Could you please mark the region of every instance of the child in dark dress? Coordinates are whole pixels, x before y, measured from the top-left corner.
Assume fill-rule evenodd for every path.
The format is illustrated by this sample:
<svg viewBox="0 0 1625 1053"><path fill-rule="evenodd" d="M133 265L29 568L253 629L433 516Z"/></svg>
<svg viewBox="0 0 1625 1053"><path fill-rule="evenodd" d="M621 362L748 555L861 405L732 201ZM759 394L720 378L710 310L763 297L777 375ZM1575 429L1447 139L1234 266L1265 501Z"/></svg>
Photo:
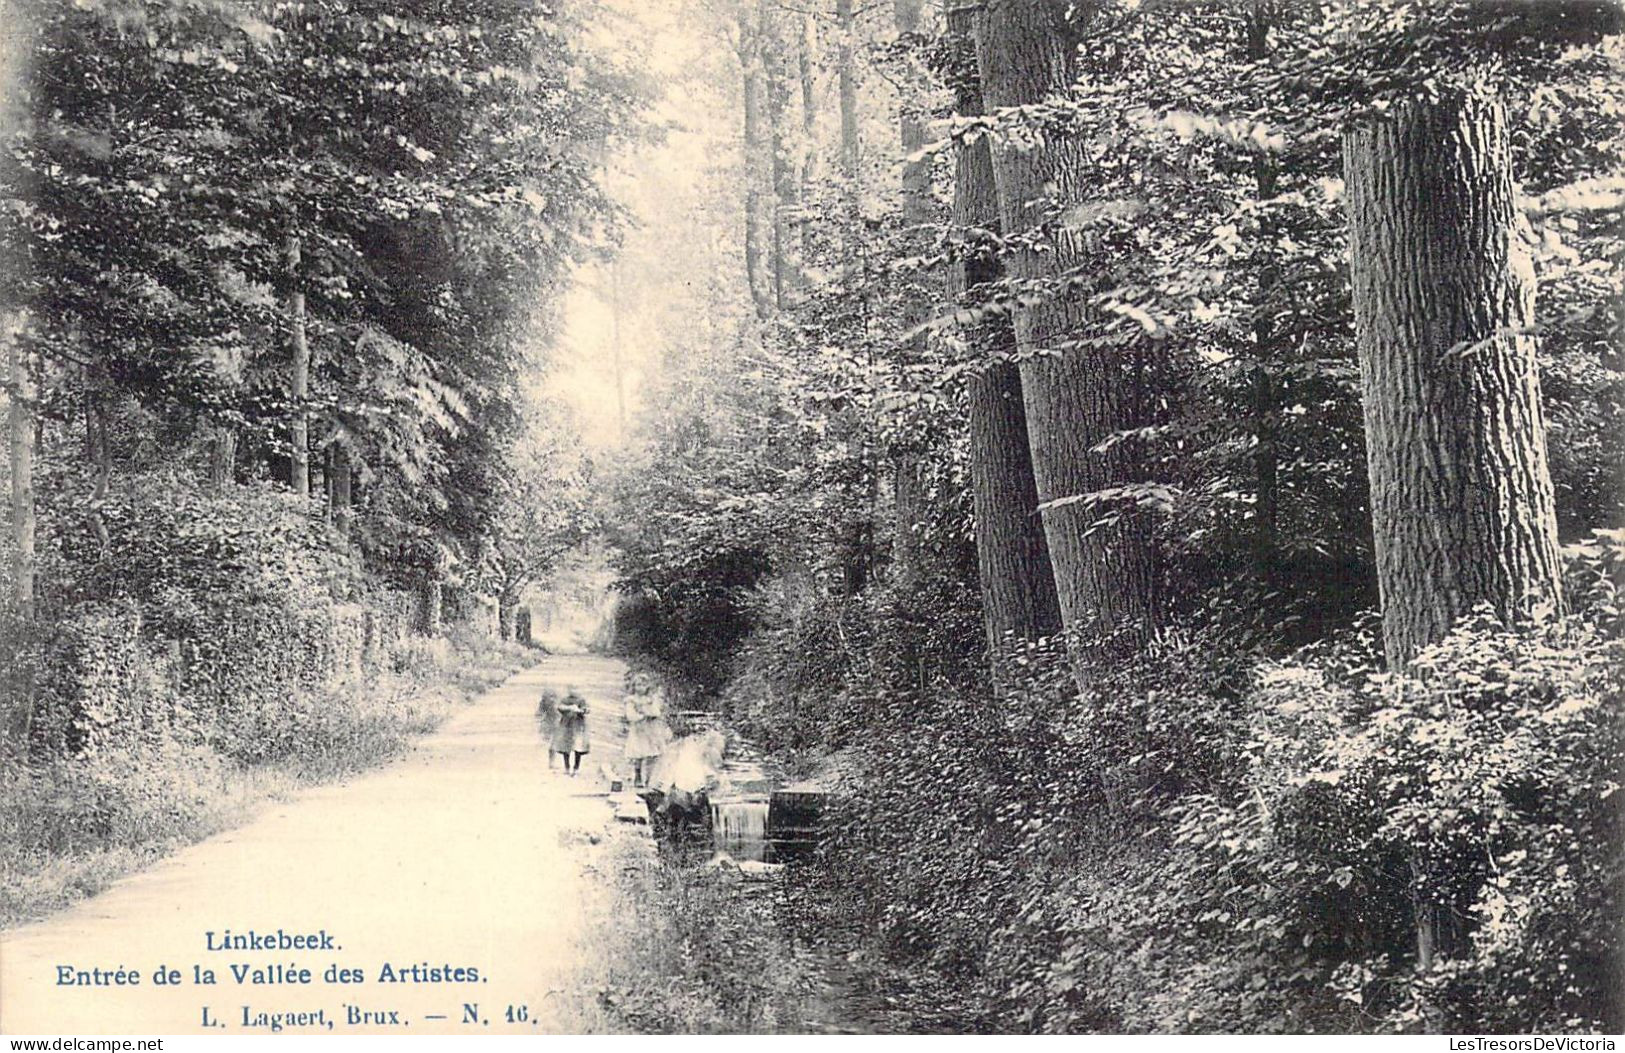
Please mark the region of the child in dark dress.
<svg viewBox="0 0 1625 1053"><path fill-rule="evenodd" d="M591 750L587 724L588 704L572 685L567 691L556 707L558 721L553 734L551 746L553 751L563 755L565 771L573 777L578 774L582 756Z"/></svg>

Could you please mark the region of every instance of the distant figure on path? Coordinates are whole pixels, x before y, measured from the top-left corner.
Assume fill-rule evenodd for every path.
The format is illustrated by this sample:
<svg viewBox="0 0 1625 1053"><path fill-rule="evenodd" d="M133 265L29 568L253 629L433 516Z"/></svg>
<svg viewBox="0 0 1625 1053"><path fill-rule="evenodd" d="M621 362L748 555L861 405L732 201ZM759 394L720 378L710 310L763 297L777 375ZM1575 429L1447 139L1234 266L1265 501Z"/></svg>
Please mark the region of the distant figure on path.
<svg viewBox="0 0 1625 1053"><path fill-rule="evenodd" d="M552 750L563 755L566 772L573 777L578 774L582 756L591 750L587 723L588 705L585 698L571 685L555 709L559 719L552 736Z"/></svg>
<svg viewBox="0 0 1625 1053"><path fill-rule="evenodd" d="M664 705L660 690L653 677L643 673L631 673L627 679L628 694L626 699L628 726L625 755L632 762L634 774L634 787L645 786L646 776L652 774L654 762L673 738L664 716Z"/></svg>
<svg viewBox="0 0 1625 1053"><path fill-rule="evenodd" d="M547 751L548 765L549 770L553 770L555 750L551 742L556 733L559 720L557 709L559 701L559 695L553 688L549 687L544 689L540 697L536 713L538 721L541 725L543 734L549 741L549 747Z"/></svg>

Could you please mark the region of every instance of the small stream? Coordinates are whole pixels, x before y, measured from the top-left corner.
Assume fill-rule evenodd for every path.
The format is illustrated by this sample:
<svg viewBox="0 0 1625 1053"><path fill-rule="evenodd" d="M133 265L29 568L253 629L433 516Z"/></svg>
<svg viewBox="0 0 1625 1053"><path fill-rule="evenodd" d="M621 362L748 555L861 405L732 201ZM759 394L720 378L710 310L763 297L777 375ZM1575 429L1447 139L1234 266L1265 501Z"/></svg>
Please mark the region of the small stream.
<svg viewBox="0 0 1625 1053"><path fill-rule="evenodd" d="M768 838L768 824L771 799L765 795L729 797L712 796L709 800L713 846L719 852L725 853L737 861L772 862L772 846Z"/></svg>
<svg viewBox="0 0 1625 1053"><path fill-rule="evenodd" d="M730 950L708 951L704 937L698 940L696 972L712 969L736 947L750 948L744 957L778 963L768 971L730 979L720 987L736 1000L741 990L776 999L781 1015L773 1018L772 1031L824 1034L942 1033L957 1030L958 1021L939 1018L913 989L847 955L851 948L816 928L804 931L792 920L797 868L815 845L827 786L791 780L781 766L750 744L730 735L720 761L712 759L705 790L656 790L644 792L660 867L682 892L666 900L664 911L681 913L686 922L724 941ZM705 726L702 734L723 729Z"/></svg>

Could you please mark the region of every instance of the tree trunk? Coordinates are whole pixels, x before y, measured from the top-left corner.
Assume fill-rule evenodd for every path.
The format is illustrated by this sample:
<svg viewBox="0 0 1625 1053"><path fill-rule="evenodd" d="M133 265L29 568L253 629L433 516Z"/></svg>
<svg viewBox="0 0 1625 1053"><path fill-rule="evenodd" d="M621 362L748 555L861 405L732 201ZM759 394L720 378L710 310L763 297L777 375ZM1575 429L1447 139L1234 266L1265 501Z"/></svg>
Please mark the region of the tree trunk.
<svg viewBox="0 0 1625 1053"><path fill-rule="evenodd" d="M290 434L290 486L298 496L309 497L310 484L307 410L305 404L308 393L310 359L306 333L305 295L301 283L301 246L298 237L290 236L285 243L285 257L290 285L288 302L291 370L290 396L292 407Z"/></svg>
<svg viewBox="0 0 1625 1053"><path fill-rule="evenodd" d="M109 491L111 472L111 453L108 436L107 412L100 387L91 370L86 369L82 379L86 434L86 455L92 469L93 485L90 503L89 519L102 553L106 554L110 545L110 538L101 507Z"/></svg>
<svg viewBox="0 0 1625 1053"><path fill-rule="evenodd" d="M1046 539L1040 520L1029 452L1019 371L1012 363L1000 362L975 375L970 383L971 471L978 557L985 621L990 643L997 651L1008 633L1027 639L1053 634L1061 629L1060 609Z"/></svg>
<svg viewBox="0 0 1625 1053"><path fill-rule="evenodd" d="M909 253L925 253L930 241L922 229L934 219L929 161L907 159L925 146L925 127L918 114L910 111L912 100L904 93L898 118L899 142L904 161L901 179L901 206ZM904 441L893 452L894 498L894 531L893 560L898 581L910 581L920 572L921 550L915 530L924 517L924 490L919 461L923 451ZM923 0L893 0L894 25L900 40L918 32ZM898 347L899 364L905 368L925 359L926 337L922 333ZM905 328L913 328L926 319L929 305L920 295L906 299L902 315Z"/></svg>
<svg viewBox="0 0 1625 1053"><path fill-rule="evenodd" d="M813 13L803 14L798 55L801 96L801 133L803 141L803 152L800 176L803 197L807 196L807 189L817 177L820 169L816 115L815 57L818 49L817 23Z"/></svg>
<svg viewBox="0 0 1625 1053"><path fill-rule="evenodd" d="M1118 442L1103 454L1091 451L1111 434L1148 423L1147 399L1126 350L1064 347L1084 334L1091 316L1075 292L1017 311L1015 328L1022 359L1020 371L1036 488L1040 503L1079 496L1143 479L1128 442ZM1156 610L1156 567L1147 515L1127 506L1113 523L1099 523L1105 510L1083 501L1046 509L1042 516L1064 622L1073 646L1073 666L1081 686L1088 684L1088 667L1107 644L1134 649L1150 638ZM1005 0L978 13L976 36L984 102L990 109L1031 104L1065 93L1072 82L1074 45L1055 20L1058 6L1048 0ZM1072 137L1047 131L1042 144L1025 152L1004 144L992 152L1003 229L1012 234L1038 227L1053 211L1086 198L1084 145ZM1079 233L1062 229L1053 238L1053 253L1024 249L1011 255L1010 270L1017 279L1051 278L1086 263L1089 255Z"/></svg>
<svg viewBox="0 0 1625 1053"><path fill-rule="evenodd" d="M1350 230L1351 278L1363 391L1373 527L1387 661L1398 670L1477 604L1488 603L1503 617L1563 611L1553 489L1547 464L1534 321L1535 275L1520 238L1505 112L1499 100L1482 88L1450 87L1433 101L1401 103L1385 121L1349 130L1343 143ZM1413 856L1417 960L1422 971L1466 951L1470 934L1461 922L1473 890L1452 889L1430 871L1422 848Z"/></svg>
<svg viewBox="0 0 1625 1053"><path fill-rule="evenodd" d="M437 636L441 634L443 616L444 596L443 582L438 572L430 571L421 584L420 605L420 630L427 636Z"/></svg>
<svg viewBox="0 0 1625 1053"><path fill-rule="evenodd" d="M1448 631L1455 619L1484 602L1503 616L1561 612L1563 604L1553 492L1547 460L1533 321L1536 276L1520 241L1505 112L1499 100L1481 88L1447 89L1436 103L1404 103L1384 121L1349 131L1344 140L1353 299L1363 390L1375 549L1388 662L1397 669Z"/></svg>
<svg viewBox="0 0 1625 1053"><path fill-rule="evenodd" d="M765 319L771 315L773 307L771 280L767 267L767 242L771 229L771 219L766 214L766 187L768 183L766 153L768 148L763 128L762 34L760 25L751 20L749 9L741 9L738 16L739 43L737 52L741 70L743 107L743 173L745 185L745 266L747 282L758 317Z"/></svg>
<svg viewBox="0 0 1625 1053"><path fill-rule="evenodd" d="M341 533L348 533L352 520L353 494L353 471L347 451L336 441L328 446L328 468L327 473L329 500L332 522Z"/></svg>
<svg viewBox="0 0 1625 1053"><path fill-rule="evenodd" d="M227 426L215 426L208 438L209 480L211 486L218 489L229 486L235 480L235 464L237 441L236 433Z"/></svg>
<svg viewBox="0 0 1625 1053"><path fill-rule="evenodd" d="M899 114L899 139L904 161L902 172L902 206L905 225L912 228L928 223L933 219L930 164L927 159L909 159L926 145L925 126L920 114L909 109L914 101L905 94L901 101L902 108ZM923 0L894 0L894 25L900 40L919 32Z"/></svg>
<svg viewBox="0 0 1625 1053"><path fill-rule="evenodd" d="M855 34L853 0L836 0L836 8L839 38L838 47L838 85L841 143L841 161L842 171L849 184L855 184L859 162L859 140L857 120L856 86L853 43Z"/></svg>
<svg viewBox="0 0 1625 1053"><path fill-rule="evenodd" d="M506 589L497 596L499 638L506 643L518 640L517 629L521 595L519 589Z"/></svg>
<svg viewBox="0 0 1625 1053"><path fill-rule="evenodd" d="M855 596L863 590L868 582L871 572L870 554L873 542L873 525L871 520L855 520L848 522L838 542L844 596ZM873 482L871 478L870 509L875 505Z"/></svg>
<svg viewBox="0 0 1625 1053"><path fill-rule="evenodd" d="M1266 211L1257 241L1267 247L1254 306L1253 332L1254 358L1249 385L1254 446L1253 459L1257 491L1252 538L1253 577L1268 599L1275 598L1281 587L1279 525L1279 454L1277 420L1280 413L1274 361L1278 339L1268 308L1280 276L1274 248L1282 233ZM1248 14L1247 57L1260 65L1269 59L1269 31L1275 0L1256 0ZM1275 157L1261 152L1253 161L1257 201L1273 200L1277 192L1279 169Z"/></svg>
<svg viewBox="0 0 1625 1053"><path fill-rule="evenodd" d="M36 521L33 482L35 435L33 407L34 385L19 325L9 324L0 337L6 344L10 387L8 420L12 526L14 547L13 560L14 601L21 619L32 619L35 613L36 589ZM15 324L16 315L6 320Z"/></svg>
<svg viewBox="0 0 1625 1053"><path fill-rule="evenodd" d="M383 650L378 614L371 606L364 607L363 614L362 664L364 673L378 668Z"/></svg>
<svg viewBox="0 0 1625 1053"><path fill-rule="evenodd" d="M615 389L618 438L624 442L627 432L628 422L622 328L623 302L619 256L610 260L607 265L607 278L609 291L611 364Z"/></svg>
<svg viewBox="0 0 1625 1053"><path fill-rule="evenodd" d="M773 198L772 227L772 285L775 309L784 310L798 300L801 283L801 212L799 174L793 162L794 138L790 108L792 93L792 50L796 43L782 28L764 1L762 9L763 58L771 153L770 169Z"/></svg>
<svg viewBox="0 0 1625 1053"><path fill-rule="evenodd" d="M996 319L966 333L972 355L987 366L973 375L968 386L970 461L977 552L984 616L996 686L1008 682L1006 635L1029 639L1058 632L1061 620L1052 567L1037 504L1019 371L1006 356L1014 347L1014 333L1007 319ZM989 141L985 136L956 150L952 224L960 231L997 233L999 217ZM948 270L948 299L958 303L969 289L998 280L1003 270L996 255L985 245ZM983 113L981 91L972 66L957 78L955 108L960 116L974 116ZM948 10L948 31L971 58L970 12L957 6Z"/></svg>
<svg viewBox="0 0 1625 1053"><path fill-rule="evenodd" d="M923 548L919 531L925 518L925 486L920 474L919 451L906 448L893 452L893 499L894 511L892 555L894 580L905 583L916 581L922 570Z"/></svg>

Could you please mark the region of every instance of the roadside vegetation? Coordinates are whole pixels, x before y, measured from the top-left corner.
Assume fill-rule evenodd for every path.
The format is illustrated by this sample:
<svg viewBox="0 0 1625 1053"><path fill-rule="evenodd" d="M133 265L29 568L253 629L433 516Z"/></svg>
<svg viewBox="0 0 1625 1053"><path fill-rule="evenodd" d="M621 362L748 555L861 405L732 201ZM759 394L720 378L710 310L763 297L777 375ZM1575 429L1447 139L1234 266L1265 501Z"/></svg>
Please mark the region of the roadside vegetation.
<svg viewBox="0 0 1625 1053"><path fill-rule="evenodd" d="M35 916L96 890L117 874L241 819L258 802L313 780L336 778L393 757L469 695L528 659L521 605L592 528L586 484L591 468L568 410L530 383L545 370L572 267L613 244L616 211L596 185L603 150L633 134L638 81L585 44L589 7L563 14L499 0L309 5L201 0L23 0L5 5L0 112L0 396L8 435L0 569L0 925Z"/></svg>

